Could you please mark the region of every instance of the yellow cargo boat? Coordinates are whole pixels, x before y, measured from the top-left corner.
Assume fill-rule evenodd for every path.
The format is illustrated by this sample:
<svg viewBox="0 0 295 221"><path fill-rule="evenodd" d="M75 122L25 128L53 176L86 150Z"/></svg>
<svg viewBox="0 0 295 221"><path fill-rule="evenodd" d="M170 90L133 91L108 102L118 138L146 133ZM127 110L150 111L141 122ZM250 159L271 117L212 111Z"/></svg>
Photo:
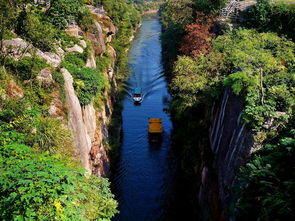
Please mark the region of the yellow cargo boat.
<svg viewBox="0 0 295 221"><path fill-rule="evenodd" d="M149 118L149 133L152 134L161 134L163 131L162 123L162 119L160 118Z"/></svg>

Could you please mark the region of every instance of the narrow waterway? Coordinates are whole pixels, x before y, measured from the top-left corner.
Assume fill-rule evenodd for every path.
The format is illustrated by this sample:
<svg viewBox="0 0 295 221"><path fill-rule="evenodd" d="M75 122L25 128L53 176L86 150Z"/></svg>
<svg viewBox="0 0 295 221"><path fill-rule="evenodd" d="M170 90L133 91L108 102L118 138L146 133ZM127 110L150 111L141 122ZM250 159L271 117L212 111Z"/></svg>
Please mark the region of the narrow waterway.
<svg viewBox="0 0 295 221"><path fill-rule="evenodd" d="M140 221L167 220L173 206L176 171L176 160L174 152L171 148L170 137L172 128L172 124L168 114L164 111L167 106L170 99L162 63L162 51L160 39L161 25L157 16L150 16L144 18L140 29L133 43L129 53L129 64L132 72L129 80L126 84L126 95L123 101L123 110L122 114L123 122L123 137L121 149L121 156L114 174L113 182L115 194L119 202L119 213L114 220L123 221ZM148 137L148 117L157 118L162 118L164 131L162 142L156 145L150 143ZM142 88L144 97L143 102L139 105L134 104L131 97L132 91L138 87Z"/></svg>

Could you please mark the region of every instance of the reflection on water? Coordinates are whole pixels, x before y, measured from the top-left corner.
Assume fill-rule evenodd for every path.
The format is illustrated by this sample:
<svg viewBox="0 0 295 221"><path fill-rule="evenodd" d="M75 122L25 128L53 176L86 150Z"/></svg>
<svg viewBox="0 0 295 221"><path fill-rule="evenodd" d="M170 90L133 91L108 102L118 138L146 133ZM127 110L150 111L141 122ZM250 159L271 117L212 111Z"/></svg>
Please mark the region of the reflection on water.
<svg viewBox="0 0 295 221"><path fill-rule="evenodd" d="M161 26L157 17L148 17L143 20L142 26L137 36L132 45L129 56L129 64L132 71L129 81L125 84L126 94L123 104L123 139L121 149L121 157L115 172L113 182L115 186L115 194L119 202L119 206L120 214L115 217L115 220L124 221L141 221L166 220L171 204L173 197L173 190L175 181L176 161L174 154L170 147L170 138L172 125L168 115L164 111L169 103L170 97L167 87L162 64L160 36ZM161 142L157 145L149 143L148 130L148 117L157 118L162 118L164 131ZM138 87L142 88L144 98L141 105L135 105L131 98L133 90Z"/></svg>

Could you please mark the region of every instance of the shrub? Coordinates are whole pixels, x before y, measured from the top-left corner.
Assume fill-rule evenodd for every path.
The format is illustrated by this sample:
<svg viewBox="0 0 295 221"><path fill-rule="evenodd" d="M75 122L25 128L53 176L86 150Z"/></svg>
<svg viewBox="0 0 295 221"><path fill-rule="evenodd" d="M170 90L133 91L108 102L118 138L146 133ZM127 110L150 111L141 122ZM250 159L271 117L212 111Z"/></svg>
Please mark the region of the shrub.
<svg viewBox="0 0 295 221"><path fill-rule="evenodd" d="M231 87L233 91L236 95L245 95L249 90L250 92L251 88L259 87L259 80L257 76L251 76L250 74L243 72L239 72L232 74L225 79L223 83L224 83L225 86L231 86Z"/></svg>
<svg viewBox="0 0 295 221"><path fill-rule="evenodd" d="M50 23L42 21L41 20L35 13L29 12L22 12L19 16L19 23L17 29L16 28L17 33L33 44L36 47L42 50L43 51L50 51L54 50L54 46L56 41L57 32L56 30Z"/></svg>
<svg viewBox="0 0 295 221"><path fill-rule="evenodd" d="M76 37L72 36L68 34L64 31L60 30L58 34L58 38L60 39L62 49L65 50L66 50L67 47L73 47L74 45L79 43L79 39Z"/></svg>
<svg viewBox="0 0 295 221"><path fill-rule="evenodd" d="M87 31L91 30L91 28L95 27L94 19L93 18L90 13L90 10L87 8L83 8L83 9L79 15L78 18L77 22L78 24L82 29L82 30Z"/></svg>
<svg viewBox="0 0 295 221"><path fill-rule="evenodd" d="M83 0L53 0L51 6L49 9L46 13L46 19L51 23L61 30L65 29L70 23L72 20L76 20L82 9L83 4Z"/></svg>
<svg viewBox="0 0 295 221"><path fill-rule="evenodd" d="M259 0L257 4L245 12L245 20L244 25L249 28L255 28L259 31L264 32L270 31L279 33L280 34L286 35L290 38L295 39L295 8L293 5L281 4L271 4L269 0Z"/></svg>
<svg viewBox="0 0 295 221"><path fill-rule="evenodd" d="M239 220L246 220L244 217L247 216L247 220L289 220L294 217L294 190L295 184L294 180L295 176L294 169L294 163L295 151L294 146L295 142L294 137L295 132L291 123L289 127L275 139L272 140L270 144L265 145L265 147L253 154L251 160L242 168L238 177L239 183L243 186L237 190L240 195L237 207L237 215Z"/></svg>
<svg viewBox="0 0 295 221"><path fill-rule="evenodd" d="M52 76L55 82L57 82L59 86L60 98L63 104L65 104L66 98L66 94L64 84L65 83L64 78L60 72L56 71L54 72L53 72Z"/></svg>
<svg viewBox="0 0 295 221"><path fill-rule="evenodd" d="M75 53L67 53L64 58L63 63L62 65L71 72L75 72L76 69L82 68L86 65L86 61L87 57L85 57L85 54Z"/></svg>
<svg viewBox="0 0 295 221"><path fill-rule="evenodd" d="M17 144L10 144L12 145L0 146L0 181L0 215L2 219L7 220L83 220L88 219L109 220L117 212L116 208L117 204L109 190L109 183L102 178L92 177L86 179L81 171L74 170L69 168L59 161L52 157L50 157L45 154L36 154L28 146Z"/></svg>
<svg viewBox="0 0 295 221"><path fill-rule="evenodd" d="M44 68L48 66L44 60L38 57L34 56L32 57L25 57L18 61L12 60L14 59L9 59L6 64L7 68L11 71L22 80L30 80L35 78L40 71Z"/></svg>
<svg viewBox="0 0 295 221"><path fill-rule="evenodd" d="M33 125L34 129L35 132L30 134L26 139L26 143L30 145L31 146L36 146L43 152L47 152L52 155L53 154L55 154L68 146L71 146L70 132L63 126L59 120L53 118L47 117L39 117L34 121Z"/></svg>
<svg viewBox="0 0 295 221"><path fill-rule="evenodd" d="M91 68L82 68L72 73L75 80L75 89L77 93L81 105L86 105L90 103L92 99L97 93L101 93L108 85L108 82L106 78L96 70Z"/></svg>
<svg viewBox="0 0 295 221"><path fill-rule="evenodd" d="M105 73L111 65L112 61L112 57L107 53L106 53L102 56L97 58L96 64L97 66L97 70L101 73Z"/></svg>

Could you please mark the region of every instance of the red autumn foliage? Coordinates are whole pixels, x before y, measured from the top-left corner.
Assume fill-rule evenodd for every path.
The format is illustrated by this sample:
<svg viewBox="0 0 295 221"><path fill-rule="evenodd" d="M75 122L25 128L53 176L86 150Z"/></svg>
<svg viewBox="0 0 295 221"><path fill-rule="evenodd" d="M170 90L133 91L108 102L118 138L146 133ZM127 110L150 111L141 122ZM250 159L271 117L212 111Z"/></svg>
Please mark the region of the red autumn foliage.
<svg viewBox="0 0 295 221"><path fill-rule="evenodd" d="M206 15L202 12L197 12L197 14L196 23L191 24L186 27L186 31L187 33L183 39L180 44L180 52L188 56L194 57L201 53L203 54L207 54L211 51L212 45L210 41L210 39L214 37L215 35L214 33L210 33L210 29L212 28L214 21L213 17L210 15Z"/></svg>

